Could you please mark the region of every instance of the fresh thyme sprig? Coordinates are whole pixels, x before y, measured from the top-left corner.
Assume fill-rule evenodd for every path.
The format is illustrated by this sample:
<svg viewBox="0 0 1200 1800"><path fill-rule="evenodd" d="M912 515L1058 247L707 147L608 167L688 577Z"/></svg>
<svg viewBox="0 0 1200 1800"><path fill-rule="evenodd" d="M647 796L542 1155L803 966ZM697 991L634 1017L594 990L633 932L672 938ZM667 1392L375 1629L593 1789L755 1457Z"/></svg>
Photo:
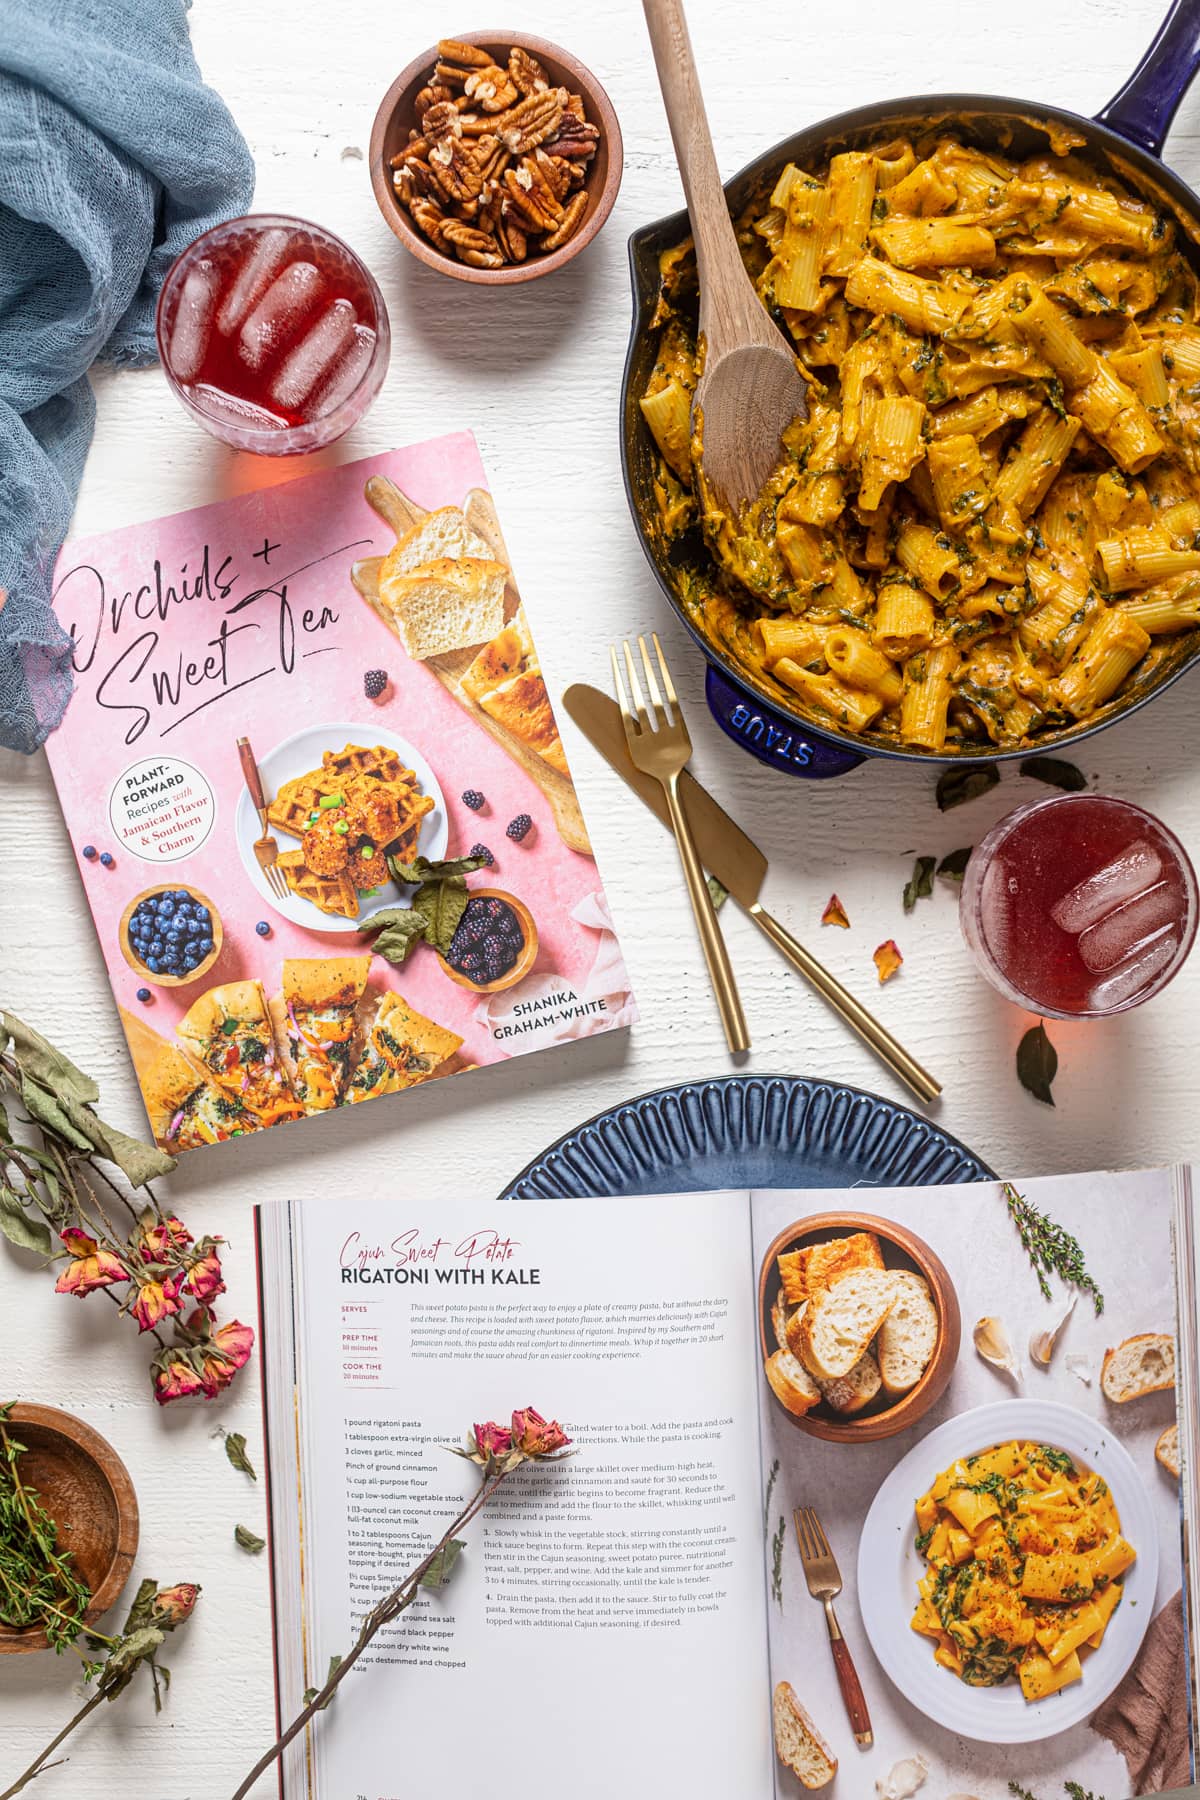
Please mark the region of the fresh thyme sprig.
<svg viewBox="0 0 1200 1800"><path fill-rule="evenodd" d="M1091 1297L1096 1315L1102 1314L1105 1298L1085 1266L1083 1252L1076 1238L1047 1214L1040 1211L1010 1183L1004 1182L1002 1187L1007 1209L1036 1275L1044 1299L1052 1299L1052 1290L1047 1277L1048 1273L1056 1273L1064 1283L1077 1288Z"/></svg>
<svg viewBox="0 0 1200 1800"><path fill-rule="evenodd" d="M786 1529L785 1517L780 1516L777 1528L772 1539L772 1568L771 1585L773 1598L782 1610L783 1604L782 1560Z"/></svg>
<svg viewBox="0 0 1200 1800"><path fill-rule="evenodd" d="M71 1552L59 1549L57 1524L40 1504L39 1495L22 1480L19 1463L28 1449L9 1433L14 1402L0 1405L0 1623L16 1630L32 1626L42 1629L50 1646L60 1653L79 1635L92 1591L75 1569Z"/></svg>

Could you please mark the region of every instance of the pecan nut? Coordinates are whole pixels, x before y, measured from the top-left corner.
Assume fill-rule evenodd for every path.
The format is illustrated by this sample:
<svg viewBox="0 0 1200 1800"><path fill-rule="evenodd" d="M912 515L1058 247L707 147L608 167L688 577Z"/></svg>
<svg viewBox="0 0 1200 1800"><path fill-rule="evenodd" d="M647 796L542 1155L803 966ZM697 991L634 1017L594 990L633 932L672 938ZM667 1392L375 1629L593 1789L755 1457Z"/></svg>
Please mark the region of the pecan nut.
<svg viewBox="0 0 1200 1800"><path fill-rule="evenodd" d="M464 41L445 38L438 41L437 49L438 56L441 61L468 67L487 67L494 61L490 53Z"/></svg>
<svg viewBox="0 0 1200 1800"><path fill-rule="evenodd" d="M486 113L494 115L505 111L518 101L518 91L505 72L494 64L470 73L464 83L464 92L469 99Z"/></svg>
<svg viewBox="0 0 1200 1800"><path fill-rule="evenodd" d="M550 86L549 80L541 66L531 54L516 45L510 51L507 68L509 79L521 95L526 96L545 90Z"/></svg>
<svg viewBox="0 0 1200 1800"><path fill-rule="evenodd" d="M588 208L590 195L585 191L579 191L570 201L554 231L547 234L542 241L542 249L546 251L556 250L568 242L578 229Z"/></svg>
<svg viewBox="0 0 1200 1800"><path fill-rule="evenodd" d="M506 148L514 155L523 156L558 132L563 119L563 90L547 90L526 97L495 121L495 128Z"/></svg>
<svg viewBox="0 0 1200 1800"><path fill-rule="evenodd" d="M429 152L428 167L433 179L447 199L461 203L475 199L482 190L483 179L472 152L461 140L450 138L432 146Z"/></svg>

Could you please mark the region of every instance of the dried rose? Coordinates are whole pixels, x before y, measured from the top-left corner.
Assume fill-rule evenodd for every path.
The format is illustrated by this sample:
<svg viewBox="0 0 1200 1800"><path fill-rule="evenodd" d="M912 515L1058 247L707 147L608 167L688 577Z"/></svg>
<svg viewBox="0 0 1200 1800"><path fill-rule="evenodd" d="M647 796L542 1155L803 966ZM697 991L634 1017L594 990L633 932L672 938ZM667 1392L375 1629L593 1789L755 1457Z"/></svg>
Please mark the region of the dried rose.
<svg viewBox="0 0 1200 1800"><path fill-rule="evenodd" d="M473 1430L478 1452L483 1456L502 1456L512 1448L512 1435L509 1429L493 1421L482 1424L475 1424Z"/></svg>
<svg viewBox="0 0 1200 1800"><path fill-rule="evenodd" d="M179 1299L185 1276L178 1272L166 1275L160 1280L152 1279L139 1283L136 1296L129 1309L142 1332L151 1329L182 1310L183 1302Z"/></svg>
<svg viewBox="0 0 1200 1800"><path fill-rule="evenodd" d="M143 1215L134 1244L144 1263L165 1262L173 1251L184 1251L193 1241L191 1234L180 1220L173 1214L157 1220L151 1212Z"/></svg>
<svg viewBox="0 0 1200 1800"><path fill-rule="evenodd" d="M185 1353L181 1351L168 1351L160 1355L152 1365L154 1396L157 1402L164 1405L181 1398L190 1397L205 1392L205 1384Z"/></svg>
<svg viewBox="0 0 1200 1800"><path fill-rule="evenodd" d="M253 1329L236 1321L232 1321L217 1329L202 1347L202 1382L207 1396L211 1398L231 1384L237 1373L249 1359L255 1341Z"/></svg>
<svg viewBox="0 0 1200 1800"><path fill-rule="evenodd" d="M183 1285L183 1291L204 1306L210 1305L218 1296L226 1291L222 1277L219 1256L213 1240L205 1238L198 1247L203 1253L189 1265Z"/></svg>
<svg viewBox="0 0 1200 1800"><path fill-rule="evenodd" d="M161 1630L172 1630L186 1620L193 1611L201 1590L196 1583L180 1583L157 1591L151 1603L154 1624Z"/></svg>
<svg viewBox="0 0 1200 1800"><path fill-rule="evenodd" d="M71 1254L72 1259L56 1281L56 1292L73 1294L82 1297L100 1288L128 1282L129 1274L121 1260L112 1253L99 1248L97 1241L76 1227L68 1227L60 1232L61 1240Z"/></svg>
<svg viewBox="0 0 1200 1800"><path fill-rule="evenodd" d="M572 1442L557 1422L547 1422L535 1409L530 1408L512 1413L511 1443L531 1458L547 1456L567 1447Z"/></svg>
<svg viewBox="0 0 1200 1800"><path fill-rule="evenodd" d="M837 894L832 893L821 917L821 925L833 925L849 930L850 922Z"/></svg>
<svg viewBox="0 0 1200 1800"><path fill-rule="evenodd" d="M881 985L891 978L903 965L903 957L894 939L889 939L880 945L872 955L875 963Z"/></svg>

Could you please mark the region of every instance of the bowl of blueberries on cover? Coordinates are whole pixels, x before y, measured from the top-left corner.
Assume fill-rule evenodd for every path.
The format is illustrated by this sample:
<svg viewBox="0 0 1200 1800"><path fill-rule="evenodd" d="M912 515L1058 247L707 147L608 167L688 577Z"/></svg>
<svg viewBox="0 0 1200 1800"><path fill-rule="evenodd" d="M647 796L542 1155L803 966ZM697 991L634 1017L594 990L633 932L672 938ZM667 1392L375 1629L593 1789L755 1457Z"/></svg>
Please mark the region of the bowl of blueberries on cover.
<svg viewBox="0 0 1200 1800"><path fill-rule="evenodd" d="M185 985L202 977L219 957L223 939L220 917L206 896L195 889L156 887L137 895L124 910L118 930L123 955L135 972L157 986Z"/></svg>
<svg viewBox="0 0 1200 1800"><path fill-rule="evenodd" d="M439 955L444 971L459 985L485 993L498 992L515 985L530 971L538 953L538 935L531 912L516 896L493 887L473 890L445 956Z"/></svg>

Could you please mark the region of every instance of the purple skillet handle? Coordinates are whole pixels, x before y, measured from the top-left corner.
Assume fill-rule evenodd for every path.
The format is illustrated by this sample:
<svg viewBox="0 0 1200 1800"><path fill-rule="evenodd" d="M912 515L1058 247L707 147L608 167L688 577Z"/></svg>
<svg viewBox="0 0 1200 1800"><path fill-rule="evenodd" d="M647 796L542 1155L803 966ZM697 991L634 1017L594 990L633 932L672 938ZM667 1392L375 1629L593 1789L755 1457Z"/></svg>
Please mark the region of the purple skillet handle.
<svg viewBox="0 0 1200 1800"><path fill-rule="evenodd" d="M813 779L825 779L848 773L866 759L859 753L844 751L802 732L793 720L763 704L750 704L711 662L706 670L706 698L715 721L732 740L763 763L792 775Z"/></svg>
<svg viewBox="0 0 1200 1800"><path fill-rule="evenodd" d="M1154 156L1160 157L1174 114L1200 67L1200 0L1175 0L1149 48L1123 88L1096 116L1096 120Z"/></svg>

